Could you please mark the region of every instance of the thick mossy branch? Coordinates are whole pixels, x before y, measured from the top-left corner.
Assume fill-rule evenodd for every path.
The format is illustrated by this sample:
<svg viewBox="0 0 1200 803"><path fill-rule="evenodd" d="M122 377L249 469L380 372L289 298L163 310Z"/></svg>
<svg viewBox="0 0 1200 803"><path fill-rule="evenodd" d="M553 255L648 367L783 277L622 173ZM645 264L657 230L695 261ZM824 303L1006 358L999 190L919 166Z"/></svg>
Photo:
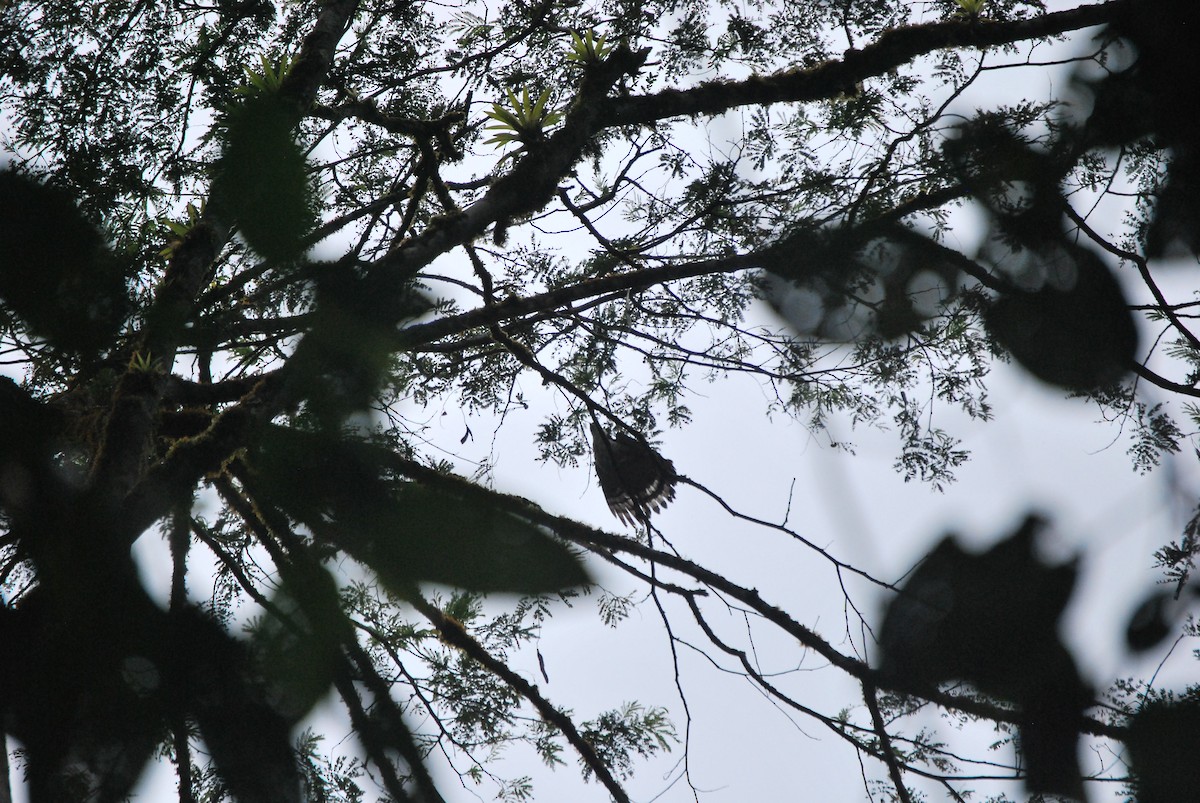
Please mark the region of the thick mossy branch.
<svg viewBox="0 0 1200 803"><path fill-rule="evenodd" d="M623 75L636 72L648 57L649 51L633 52L626 47L616 48L608 60L589 71L561 127L519 161L510 172L495 181L490 190L480 199L460 213L447 216L418 236L390 253L372 266L370 281L382 291L402 287L422 268L446 251L482 236L490 226L507 227L513 220L536 212L552 201L559 182L580 159L588 142L604 125L598 114L599 102Z"/></svg>
<svg viewBox="0 0 1200 803"><path fill-rule="evenodd" d="M847 87L903 66L915 58L949 48L982 48L1042 38L1107 23L1137 4L1137 0L1114 0L1107 2L1010 22L965 19L902 27L887 31L875 42L859 50L849 50L840 61L832 61L807 69L793 70L767 76L753 76L745 80L712 82L686 90L666 90L650 95L604 99L597 114L605 126L648 124L673 117L718 114L740 106L823 100L840 95Z"/></svg>
<svg viewBox="0 0 1200 803"><path fill-rule="evenodd" d="M128 493L144 474L157 432L159 408L167 386L165 375L137 375L131 366L120 381L99 451L92 468L93 491L113 507ZM147 314L145 328L134 337L139 353L157 358L165 373L173 363L185 323L194 310L195 302L211 277L212 267L229 236L229 223L220 218L220 210L209 211L175 253ZM305 109L311 104L331 64L337 42L347 29L358 6L358 0L341 0L324 6L302 47L299 58L281 87L281 94L295 105L297 123Z"/></svg>

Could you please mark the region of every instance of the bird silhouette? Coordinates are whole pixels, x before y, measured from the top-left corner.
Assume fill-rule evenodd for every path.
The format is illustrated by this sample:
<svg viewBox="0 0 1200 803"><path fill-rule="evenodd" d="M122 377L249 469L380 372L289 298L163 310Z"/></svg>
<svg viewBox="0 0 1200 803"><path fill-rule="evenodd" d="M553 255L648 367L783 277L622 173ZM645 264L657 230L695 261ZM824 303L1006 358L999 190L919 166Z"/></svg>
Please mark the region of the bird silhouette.
<svg viewBox="0 0 1200 803"><path fill-rule="evenodd" d="M676 482L678 477L672 462L662 456L643 440L639 440L624 432L617 432L615 437L609 435L594 419L591 425L594 460L599 483L612 513L625 524L633 526L648 519L651 512L658 512L674 499Z"/></svg>

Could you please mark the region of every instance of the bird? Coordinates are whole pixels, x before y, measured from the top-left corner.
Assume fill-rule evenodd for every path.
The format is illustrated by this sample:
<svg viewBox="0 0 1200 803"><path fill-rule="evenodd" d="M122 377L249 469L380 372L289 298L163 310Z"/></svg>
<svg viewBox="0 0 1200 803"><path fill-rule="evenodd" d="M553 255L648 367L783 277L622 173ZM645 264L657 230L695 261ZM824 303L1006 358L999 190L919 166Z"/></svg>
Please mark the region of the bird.
<svg viewBox="0 0 1200 803"><path fill-rule="evenodd" d="M619 431L615 437L609 436L597 421L593 420L591 426L595 467L601 489L612 513L625 524L633 526L648 519L651 512L658 512L674 499L677 476L673 462L663 457L646 442Z"/></svg>

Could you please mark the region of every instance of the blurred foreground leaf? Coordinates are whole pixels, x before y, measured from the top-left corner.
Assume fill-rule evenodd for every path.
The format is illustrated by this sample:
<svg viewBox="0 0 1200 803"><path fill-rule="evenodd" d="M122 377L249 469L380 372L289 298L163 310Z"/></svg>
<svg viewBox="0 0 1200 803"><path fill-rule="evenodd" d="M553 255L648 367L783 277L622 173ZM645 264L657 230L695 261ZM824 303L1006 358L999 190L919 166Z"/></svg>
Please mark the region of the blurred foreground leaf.
<svg viewBox="0 0 1200 803"><path fill-rule="evenodd" d="M311 229L314 221L305 159L293 136L294 115L283 102L270 94L251 98L229 112L224 133L224 151L217 165L212 192L213 202L232 216L246 241L260 256L279 261L290 261L302 255L302 239Z"/></svg>
<svg viewBox="0 0 1200 803"><path fill-rule="evenodd" d="M326 569L314 563L291 564L281 570L281 586L272 599L273 606L287 618L285 623L275 616L264 616L253 630L253 642L261 671L275 695L274 707L294 721L304 716L328 691L333 682L336 664L340 657L342 644L353 637L347 620L341 611L336 582Z"/></svg>
<svg viewBox="0 0 1200 803"><path fill-rule="evenodd" d="M1200 763L1196 758L1200 753L1200 702L1193 700L1182 702L1156 700L1146 704L1133 718L1126 741L1132 759L1131 768L1136 778L1135 785L1138 803L1170 803L1193 799L1200 786Z"/></svg>
<svg viewBox="0 0 1200 803"><path fill-rule="evenodd" d="M1041 380L1067 389L1086 391L1115 382L1127 373L1136 356L1138 343L1136 327L1122 290L1109 269L1091 252L1081 248L1053 245L1045 252L1032 255L1032 259L1049 265L1053 276L1037 291L1016 290L1003 295L985 310L985 318L991 332L1022 366Z"/></svg>
<svg viewBox="0 0 1200 803"><path fill-rule="evenodd" d="M301 799L298 769L291 749L290 732L296 720L291 712L273 704L244 644L233 638L209 618L191 609L172 614L173 635L171 675L200 731L210 755L232 796L241 803L298 803Z"/></svg>
<svg viewBox="0 0 1200 803"><path fill-rule="evenodd" d="M68 193L4 169L0 173L0 302L25 323L29 331L50 341L56 347L76 353L93 353L103 348L122 323L129 307L123 266L108 247L100 231L83 216Z"/></svg>
<svg viewBox="0 0 1200 803"><path fill-rule="evenodd" d="M985 693L1015 703L1020 710L1019 743L1029 790L1082 799L1082 781L1076 752L1080 717L1092 694L1079 675L1072 656L1058 639L1058 621L1075 585L1075 565L1046 566L1037 556L1035 540L1043 522L1031 515L1011 534L981 555L964 551L953 536L945 537L913 573L888 608L881 632L882 672L904 682L933 685L952 680L969 681Z"/></svg>
<svg viewBox="0 0 1200 803"><path fill-rule="evenodd" d="M547 593L590 582L576 554L532 523L475 499L467 499L450 491L388 477L387 452L368 443L282 428L269 429L252 458L259 495L309 528L317 538L333 545L373 569L388 588L404 596L416 582L438 582L480 592Z"/></svg>

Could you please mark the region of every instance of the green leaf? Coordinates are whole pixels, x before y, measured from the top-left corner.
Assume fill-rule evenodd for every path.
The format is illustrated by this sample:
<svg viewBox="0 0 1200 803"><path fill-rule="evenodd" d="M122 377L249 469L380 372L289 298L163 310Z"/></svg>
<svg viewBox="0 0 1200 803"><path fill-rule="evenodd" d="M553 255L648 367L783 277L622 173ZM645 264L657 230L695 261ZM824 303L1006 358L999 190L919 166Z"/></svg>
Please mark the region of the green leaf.
<svg viewBox="0 0 1200 803"><path fill-rule="evenodd" d="M568 61L583 65L599 62L604 60L612 50L612 45L607 45L605 35L596 36L594 29L589 29L582 37L578 31L571 31L572 43L570 51L567 56Z"/></svg>
<svg viewBox="0 0 1200 803"><path fill-rule="evenodd" d="M268 431L251 459L257 474L257 490L264 500L306 525L315 535L371 568L391 591L403 596L418 582L437 582L481 592L546 593L590 582L576 554L531 522L489 504L480 493L469 498L450 490L389 478L390 453L369 443L275 427Z"/></svg>
<svg viewBox="0 0 1200 803"><path fill-rule="evenodd" d="M550 89L544 90L535 101L530 96L528 86L522 86L520 96L511 87L507 91L508 110L499 103L494 103L491 111L485 112L486 116L496 121L496 124L487 126L487 130L502 132L486 140L485 144L506 144L513 141L529 142L538 139L547 127L555 124L562 119L562 113L555 111L546 112L546 108L551 98Z"/></svg>
<svg viewBox="0 0 1200 803"><path fill-rule="evenodd" d="M508 591L526 594L550 592L589 582L575 554L531 523L478 501L469 501L445 491L411 483L398 484L394 491L395 504L377 519L377 537L361 539L361 544L346 550L373 569L391 586L417 580L434 581L482 592ZM387 536L403 533L401 538Z"/></svg>
<svg viewBox="0 0 1200 803"><path fill-rule="evenodd" d="M284 262L296 259L303 254L303 238L313 227L314 217L305 159L292 134L294 116L283 102L270 95L252 97L229 112L224 135L224 150L217 166L212 195L214 205L231 215L247 243L263 257Z"/></svg>
<svg viewBox="0 0 1200 803"><path fill-rule="evenodd" d="M269 614L260 619L253 631L254 645L261 672L275 692L274 707L293 721L300 719L327 693L332 682L342 643L354 637L340 607L336 583L326 569L314 563L281 566L281 587L272 599L273 607L286 617L286 622Z"/></svg>
<svg viewBox="0 0 1200 803"><path fill-rule="evenodd" d="M341 264L324 265L318 275L318 304L311 316L311 328L296 350L290 364L290 380L305 399L306 412L327 428L340 426L347 416L368 408L376 399L394 364L393 355L397 348L395 321L424 314L431 306L428 297L411 287L386 293L373 292Z"/></svg>
<svg viewBox="0 0 1200 803"><path fill-rule="evenodd" d="M367 408L374 397L390 364L393 345L387 329L350 310L325 303L314 315L313 327L294 360L294 379L304 389L308 411L326 426L336 426L348 415Z"/></svg>

